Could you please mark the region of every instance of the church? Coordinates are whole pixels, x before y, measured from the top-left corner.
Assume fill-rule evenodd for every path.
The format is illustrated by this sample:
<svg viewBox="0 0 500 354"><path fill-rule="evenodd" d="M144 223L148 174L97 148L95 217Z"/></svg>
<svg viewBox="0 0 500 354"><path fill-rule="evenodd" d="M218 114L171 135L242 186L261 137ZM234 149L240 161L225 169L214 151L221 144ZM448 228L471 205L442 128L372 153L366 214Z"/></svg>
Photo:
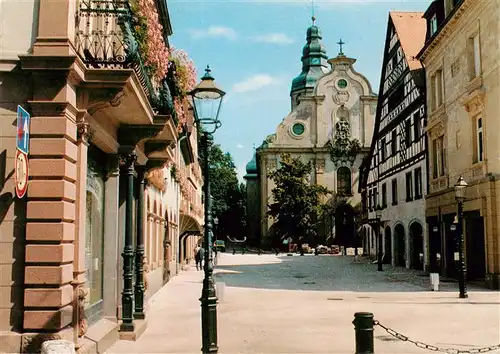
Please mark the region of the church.
<svg viewBox="0 0 500 354"><path fill-rule="evenodd" d="M340 201L340 207L335 208L336 212L324 221L317 240L318 243L349 245L356 233L357 226L354 218L361 202L361 196L358 192L359 170L363 159L368 154L372 139L377 102L377 98L367 78L355 70L354 66L356 59L348 57L343 53L342 40L338 42L340 50L337 56L329 59L322 38L321 32L313 17L312 25L307 29L306 40L302 53L302 71L292 82L290 94L291 102L291 111L278 125L274 134L268 135L257 149L253 158L247 165L247 209L249 241L264 248L271 245L271 228L274 220L267 216L268 206L272 201L273 182L268 176L269 172L280 167L279 161L281 154L288 153L293 157L301 157L304 162L312 161L314 166L311 176L311 183L323 185L333 192L331 203Z"/></svg>

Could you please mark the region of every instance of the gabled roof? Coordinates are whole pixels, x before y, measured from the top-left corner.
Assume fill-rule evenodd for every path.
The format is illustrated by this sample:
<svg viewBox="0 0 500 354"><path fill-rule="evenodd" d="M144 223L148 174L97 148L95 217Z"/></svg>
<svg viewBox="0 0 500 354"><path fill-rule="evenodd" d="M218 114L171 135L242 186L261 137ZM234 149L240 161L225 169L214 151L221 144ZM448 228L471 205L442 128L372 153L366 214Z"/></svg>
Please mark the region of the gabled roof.
<svg viewBox="0 0 500 354"><path fill-rule="evenodd" d="M418 53L424 46L425 42L427 27L426 19L423 16L424 12L402 12L392 11L389 13L392 20L402 48L409 66L410 70L414 70L422 68L421 62L416 58Z"/></svg>

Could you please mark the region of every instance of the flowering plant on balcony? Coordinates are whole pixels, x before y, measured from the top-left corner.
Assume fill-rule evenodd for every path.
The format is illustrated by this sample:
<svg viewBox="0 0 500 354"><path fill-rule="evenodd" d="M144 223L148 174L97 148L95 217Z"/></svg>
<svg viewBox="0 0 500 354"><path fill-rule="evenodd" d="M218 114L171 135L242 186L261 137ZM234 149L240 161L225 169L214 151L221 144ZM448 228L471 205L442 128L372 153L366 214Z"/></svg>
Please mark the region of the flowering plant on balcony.
<svg viewBox="0 0 500 354"><path fill-rule="evenodd" d="M171 173L174 180L178 182L181 190L181 192L184 197L188 197L189 193L189 182L186 175L185 171L181 168L179 168L179 165L173 161L172 166Z"/></svg>
<svg viewBox="0 0 500 354"><path fill-rule="evenodd" d="M163 26L161 25L156 7L155 0L134 0L130 2L132 12L134 16L134 27L139 48L143 56L145 66L149 76L152 80L152 83L155 88L159 87L162 79L166 77L168 71L170 54L169 49L163 39Z"/></svg>

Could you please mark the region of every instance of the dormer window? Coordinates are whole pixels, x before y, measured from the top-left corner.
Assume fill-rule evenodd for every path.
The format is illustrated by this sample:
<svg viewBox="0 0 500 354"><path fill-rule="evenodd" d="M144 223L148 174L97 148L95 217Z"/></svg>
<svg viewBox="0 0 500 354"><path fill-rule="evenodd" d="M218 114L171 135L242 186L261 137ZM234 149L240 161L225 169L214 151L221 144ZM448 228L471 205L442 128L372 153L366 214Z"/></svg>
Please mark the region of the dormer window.
<svg viewBox="0 0 500 354"><path fill-rule="evenodd" d="M432 37L437 31L438 27L437 14L434 14L431 19L430 22L430 33Z"/></svg>

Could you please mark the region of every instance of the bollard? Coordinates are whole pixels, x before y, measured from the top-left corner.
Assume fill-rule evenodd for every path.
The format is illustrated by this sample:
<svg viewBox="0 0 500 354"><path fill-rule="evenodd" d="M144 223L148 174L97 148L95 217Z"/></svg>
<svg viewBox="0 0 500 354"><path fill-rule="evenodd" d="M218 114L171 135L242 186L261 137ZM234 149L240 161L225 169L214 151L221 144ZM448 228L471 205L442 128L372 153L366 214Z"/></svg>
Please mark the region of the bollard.
<svg viewBox="0 0 500 354"><path fill-rule="evenodd" d="M355 335L356 349L355 354L374 354L374 337L373 333L374 327L373 313L363 312L355 312L353 323L355 327Z"/></svg>

